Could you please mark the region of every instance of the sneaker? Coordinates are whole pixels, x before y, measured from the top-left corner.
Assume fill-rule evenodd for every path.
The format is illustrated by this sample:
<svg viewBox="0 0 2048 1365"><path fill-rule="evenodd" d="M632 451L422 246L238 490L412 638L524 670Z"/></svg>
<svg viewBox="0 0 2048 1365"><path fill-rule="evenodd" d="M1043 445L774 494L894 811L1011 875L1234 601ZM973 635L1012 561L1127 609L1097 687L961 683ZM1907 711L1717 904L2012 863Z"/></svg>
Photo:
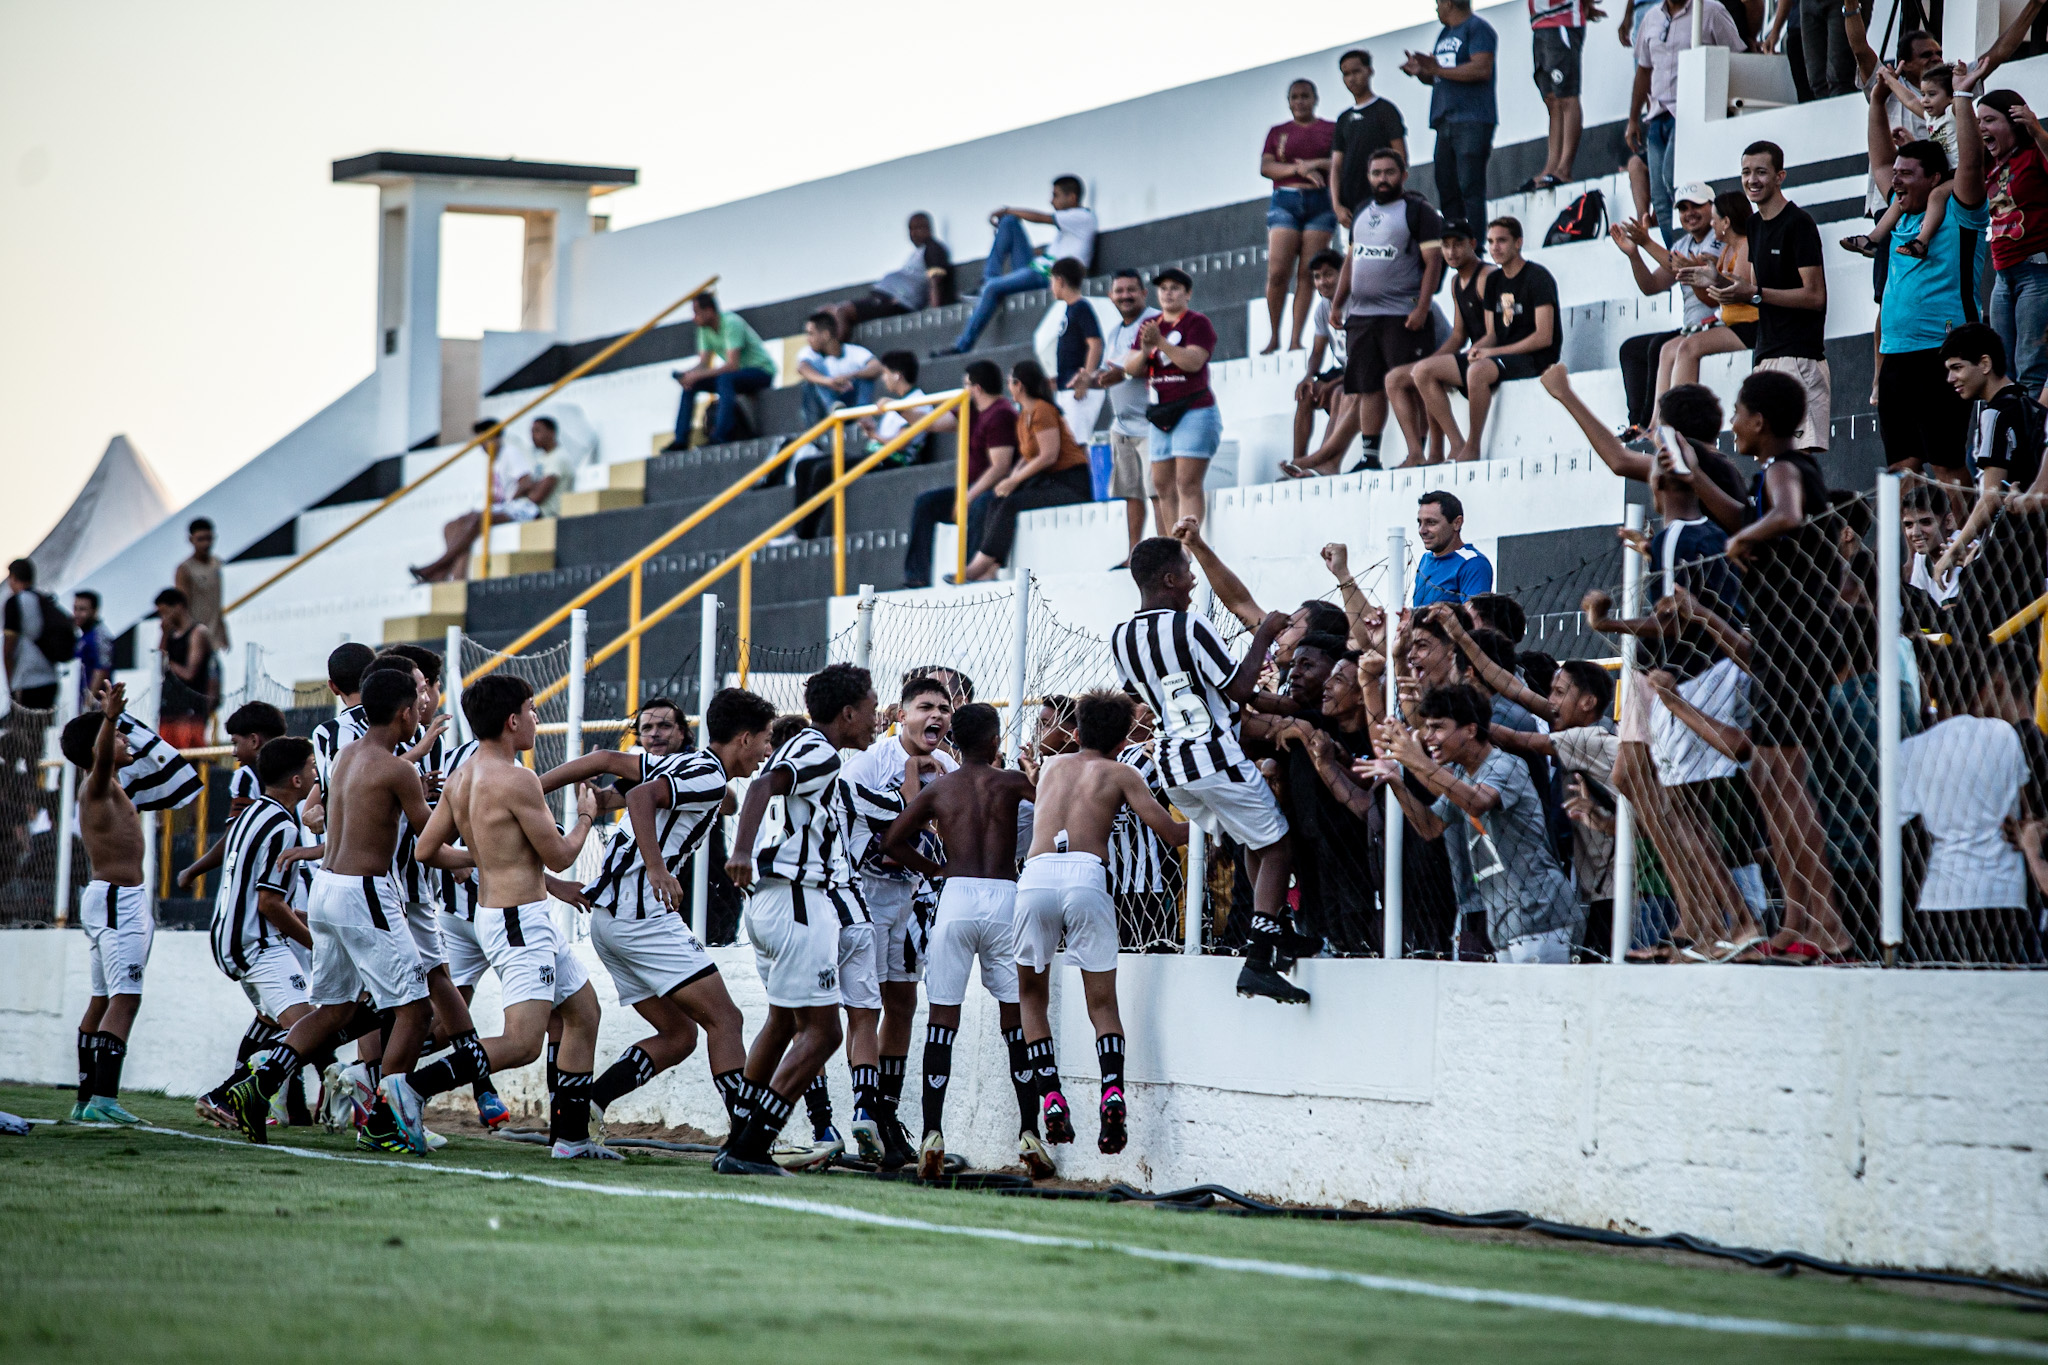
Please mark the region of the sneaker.
<svg viewBox="0 0 2048 1365"><path fill-rule="evenodd" d="M1115 1154L1121 1152L1127 1144L1126 1109L1124 1097L1120 1088L1112 1086L1104 1088L1100 1102L1098 1148L1103 1154Z"/></svg>
<svg viewBox="0 0 2048 1365"><path fill-rule="evenodd" d="M234 1114L226 1105L224 1094L209 1093L200 1096L195 1102L195 1112L198 1118L220 1128L232 1131L239 1127ZM74 1110L74 1118L83 1107Z"/></svg>
<svg viewBox="0 0 2048 1365"><path fill-rule="evenodd" d="M396 1134L375 1134L367 1126L356 1129L355 1144L358 1149L388 1154L409 1156L414 1154L409 1145Z"/></svg>
<svg viewBox="0 0 2048 1365"><path fill-rule="evenodd" d="M899 1120L892 1114L885 1113L881 1120L883 1140L883 1154L879 1163L881 1169L885 1171L899 1170L919 1160L918 1152L910 1143L907 1132Z"/></svg>
<svg viewBox="0 0 2048 1365"><path fill-rule="evenodd" d="M862 1161L878 1165L884 1160L886 1150L883 1138L881 1124L864 1109L857 1109L849 1126L849 1133L856 1153Z"/></svg>
<svg viewBox="0 0 2048 1365"><path fill-rule="evenodd" d="M623 1154L612 1149L600 1142L591 1140L571 1141L557 1140L551 1146L551 1159L592 1159L624 1162L626 1158Z"/></svg>
<svg viewBox="0 0 2048 1365"><path fill-rule="evenodd" d="M353 1103L345 1077L345 1066L337 1061L327 1065L321 1073L319 1098L315 1114L322 1128L330 1134L338 1134L353 1125Z"/></svg>
<svg viewBox="0 0 2048 1365"><path fill-rule="evenodd" d="M85 1121L84 1116L87 1105L85 1101L75 1101L65 1120L72 1123L80 1123Z"/></svg>
<svg viewBox="0 0 2048 1365"><path fill-rule="evenodd" d="M1018 1155L1031 1179L1038 1180L1051 1178L1057 1174L1057 1167L1039 1134L1027 1131L1020 1134L1018 1141Z"/></svg>
<svg viewBox="0 0 2048 1365"><path fill-rule="evenodd" d="M437 1151L445 1147L449 1141L447 1137L424 1127L422 1128L425 1138L426 1146L429 1151Z"/></svg>
<svg viewBox="0 0 2048 1365"><path fill-rule="evenodd" d="M478 1121L489 1129L495 1131L508 1123L511 1117L508 1108L496 1092L490 1090L476 1100Z"/></svg>
<svg viewBox="0 0 2048 1365"><path fill-rule="evenodd" d="M113 1097L94 1097L86 1104L82 1121L89 1123L106 1123L126 1126L140 1124L143 1120L125 1109Z"/></svg>
<svg viewBox="0 0 2048 1365"><path fill-rule="evenodd" d="M377 1094L387 1105L400 1135L416 1154L426 1154L430 1149L423 1120L423 1101L403 1075L397 1076L386 1076L378 1086Z"/></svg>
<svg viewBox="0 0 2048 1365"><path fill-rule="evenodd" d="M925 1135L919 1149L917 1164L917 1178L924 1181L936 1181L944 1175L946 1151L944 1137L940 1131L935 1130Z"/></svg>
<svg viewBox="0 0 2048 1365"><path fill-rule="evenodd" d="M1258 968L1247 962L1240 972L1236 987L1237 993L1244 997L1264 996L1280 1003L1307 1004L1311 998L1308 992L1296 986L1270 968Z"/></svg>
<svg viewBox="0 0 2048 1365"><path fill-rule="evenodd" d="M359 1129L368 1123L377 1099L377 1089L371 1080L368 1067L361 1063L353 1063L342 1070L339 1079L342 1094L350 1108L350 1125Z"/></svg>
<svg viewBox="0 0 2048 1365"><path fill-rule="evenodd" d="M270 1101L269 1126L289 1126L289 1114L286 1089L281 1089L278 1093L272 1096Z"/></svg>
<svg viewBox="0 0 2048 1365"><path fill-rule="evenodd" d="M248 1141L259 1144L267 1143L268 1101L262 1096L253 1076L231 1085L226 1094L227 1107L234 1117L235 1125Z"/></svg>
<svg viewBox="0 0 2048 1365"><path fill-rule="evenodd" d="M771 1159L782 1169L795 1171L810 1171L824 1167L845 1150L845 1142L833 1127L827 1126L808 1143L788 1140L777 1141L771 1153Z"/></svg>
<svg viewBox="0 0 2048 1365"><path fill-rule="evenodd" d="M792 1174L773 1162L761 1163L735 1155L729 1150L723 1150L713 1159L712 1168L716 1173L727 1175L743 1175L788 1177Z"/></svg>
<svg viewBox="0 0 2048 1365"><path fill-rule="evenodd" d="M608 1139L609 1133L605 1118L604 1109L593 1100L589 1102L590 1124L595 1133L595 1141L602 1143Z"/></svg>
<svg viewBox="0 0 2048 1365"><path fill-rule="evenodd" d="M1069 1144L1075 1140L1075 1131L1073 1127L1068 1106L1061 1091L1053 1090L1043 1097L1042 1108L1046 1140L1055 1145Z"/></svg>

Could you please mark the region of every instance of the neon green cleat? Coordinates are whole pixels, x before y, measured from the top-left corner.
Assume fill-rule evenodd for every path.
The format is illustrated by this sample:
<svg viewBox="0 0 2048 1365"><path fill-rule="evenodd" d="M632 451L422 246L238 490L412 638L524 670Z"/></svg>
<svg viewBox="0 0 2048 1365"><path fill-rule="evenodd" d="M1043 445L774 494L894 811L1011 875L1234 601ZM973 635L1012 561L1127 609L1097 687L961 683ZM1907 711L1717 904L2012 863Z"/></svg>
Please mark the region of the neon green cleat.
<svg viewBox="0 0 2048 1365"><path fill-rule="evenodd" d="M357 1149L396 1155L415 1156L413 1148L405 1140L395 1134L374 1135L368 1128L357 1128L355 1137Z"/></svg>
<svg viewBox="0 0 2048 1365"><path fill-rule="evenodd" d="M72 1123L81 1123L86 1121L84 1116L88 1105L81 1101L75 1101L65 1120Z"/></svg>
<svg viewBox="0 0 2048 1365"><path fill-rule="evenodd" d="M91 1123L110 1123L124 1126L141 1124L143 1120L125 1109L113 1098L95 1096L84 1108L80 1121Z"/></svg>

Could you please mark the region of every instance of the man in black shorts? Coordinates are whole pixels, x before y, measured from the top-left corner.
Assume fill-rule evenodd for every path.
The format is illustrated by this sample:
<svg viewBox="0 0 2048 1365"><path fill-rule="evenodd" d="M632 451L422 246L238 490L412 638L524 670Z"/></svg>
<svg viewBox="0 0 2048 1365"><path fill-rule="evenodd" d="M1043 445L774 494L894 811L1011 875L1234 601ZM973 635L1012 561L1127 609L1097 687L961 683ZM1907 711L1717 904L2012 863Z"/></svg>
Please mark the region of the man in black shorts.
<svg viewBox="0 0 2048 1365"><path fill-rule="evenodd" d="M1480 459L1480 441L1495 387L1503 382L1537 378L1558 359L1562 347L1556 281L1544 267L1525 260L1521 254L1522 230L1518 220L1504 216L1489 223L1486 230L1487 251L1499 268L1485 280L1483 295L1487 320L1487 337L1457 360L1459 384L1450 384L1448 374L1434 367L1416 377L1431 418L1445 431L1459 462ZM1469 400L1469 430L1461 441L1449 401L1449 389L1462 388Z"/></svg>
<svg viewBox="0 0 2048 1365"><path fill-rule="evenodd" d="M1368 177L1372 197L1355 209L1347 258L1337 283L1333 311L1345 324L1347 340L1345 393L1354 395L1367 468L1379 468L1378 449L1387 414L1385 380L1389 371L1423 358L1435 345L1430 308L1442 276L1442 218L1424 198L1405 189L1407 169L1404 157L1389 147L1371 154Z"/></svg>
<svg viewBox="0 0 2048 1365"><path fill-rule="evenodd" d="M1386 383L1389 398L1409 449L1401 467L1442 462L1444 431L1433 424L1416 378L1426 366L1464 393L1466 350L1487 340L1485 284L1498 271L1478 254L1473 230L1465 219L1451 219L1442 224L1442 252L1444 263L1454 274L1452 289L1455 315L1451 333L1434 352L1417 363L1390 371Z"/></svg>

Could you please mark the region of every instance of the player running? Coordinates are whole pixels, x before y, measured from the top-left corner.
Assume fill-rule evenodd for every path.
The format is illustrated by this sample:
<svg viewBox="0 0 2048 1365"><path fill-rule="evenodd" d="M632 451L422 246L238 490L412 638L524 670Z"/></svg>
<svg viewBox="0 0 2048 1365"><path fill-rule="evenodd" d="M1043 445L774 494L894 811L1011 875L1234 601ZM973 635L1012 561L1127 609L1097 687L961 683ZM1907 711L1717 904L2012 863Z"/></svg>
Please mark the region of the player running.
<svg viewBox="0 0 2048 1365"><path fill-rule="evenodd" d="M1175 821L1152 794L1141 771L1120 759L1134 719L1132 702L1121 694L1099 691L1085 694L1077 703L1079 751L1047 760L1039 775L1034 839L1017 887L1016 964L1025 1031L1045 1110L1048 1137L1056 1143L1073 1141L1073 1128L1059 1083L1049 1019L1049 970L1062 939L1068 956L1080 969L1101 1072L1099 1150L1107 1155L1122 1151L1127 1138L1124 1086L1125 1041L1116 999L1117 922L1105 875L1108 841L1119 811L1126 807L1169 846L1185 846L1189 826ZM1253 657L1263 656L1255 641Z"/></svg>

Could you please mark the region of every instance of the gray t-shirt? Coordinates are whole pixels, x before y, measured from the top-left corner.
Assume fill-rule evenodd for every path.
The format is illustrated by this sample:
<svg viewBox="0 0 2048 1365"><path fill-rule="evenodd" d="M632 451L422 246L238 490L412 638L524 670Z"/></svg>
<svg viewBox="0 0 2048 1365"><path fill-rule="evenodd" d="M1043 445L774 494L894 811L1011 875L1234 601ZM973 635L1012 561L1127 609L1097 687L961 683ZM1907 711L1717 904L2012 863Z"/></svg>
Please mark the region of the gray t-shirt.
<svg viewBox="0 0 2048 1365"><path fill-rule="evenodd" d="M1370 201L1360 205L1354 216L1350 249L1351 278L1347 317L1406 315L1415 306L1424 274L1422 245L1439 242L1444 224L1437 210L1419 195L1410 193L1388 205Z"/></svg>
<svg viewBox="0 0 2048 1365"><path fill-rule="evenodd" d="M1465 781L1493 788L1500 796L1500 806L1480 817L1468 815L1443 796L1431 808L1441 820L1462 826L1466 833L1468 874L1486 914L1489 939L1498 951L1514 940L1573 926L1583 915L1549 846L1543 808L1523 761L1496 746L1475 772L1466 772L1459 764L1450 765Z"/></svg>
<svg viewBox="0 0 2048 1365"><path fill-rule="evenodd" d="M930 270L948 268L949 262L945 247L935 240L922 247L914 247L902 266L876 282L874 289L895 299L912 311L923 309L930 299Z"/></svg>
<svg viewBox="0 0 2048 1365"><path fill-rule="evenodd" d="M1150 429L1144 414L1149 402L1148 387L1143 379L1127 378L1107 389L1111 409L1111 429L1115 434L1134 439L1146 438ZM1145 306L1136 322L1120 322L1106 335L1103 356L1105 365L1117 363L1123 356L1138 349L1137 335L1144 320L1162 315L1157 307Z"/></svg>
<svg viewBox="0 0 2048 1365"><path fill-rule="evenodd" d="M19 633L7 684L16 692L54 684L58 680L55 668L36 645L44 630L41 601L34 591L25 590L15 594L6 604L6 629Z"/></svg>

